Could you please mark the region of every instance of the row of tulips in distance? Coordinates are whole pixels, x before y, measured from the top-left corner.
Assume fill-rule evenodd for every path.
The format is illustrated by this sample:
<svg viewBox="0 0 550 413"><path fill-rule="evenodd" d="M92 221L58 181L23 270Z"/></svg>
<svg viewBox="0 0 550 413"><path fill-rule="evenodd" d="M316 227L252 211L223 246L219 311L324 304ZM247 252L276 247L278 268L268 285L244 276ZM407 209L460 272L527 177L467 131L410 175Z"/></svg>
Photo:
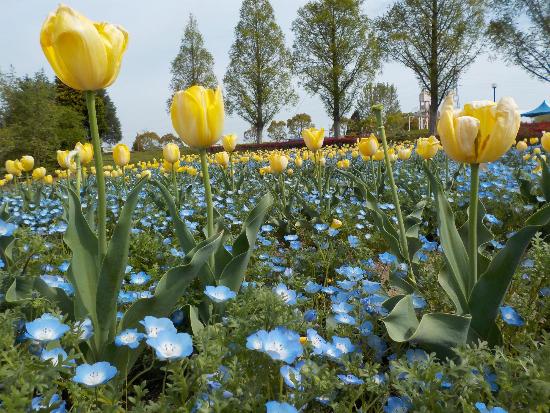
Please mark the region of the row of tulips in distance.
<svg viewBox="0 0 550 413"><path fill-rule="evenodd" d="M324 151L315 158L314 151L308 148L308 135L322 136L323 130L309 129L304 132L305 148L293 148L282 151L265 150L234 153L236 149L236 134L226 135L222 138L223 150L210 155L208 161L226 169L230 164L254 162L259 163L268 161L270 165L259 168L259 173L279 173L287 169L289 161L296 167L301 168L304 161L315 160L324 165L327 159L338 159L337 168L346 169L350 166L350 154L352 159L360 157L364 160L384 161L384 153L376 136L372 134L366 138L354 139L357 143L353 145L346 144L342 146L330 145L324 146ZM151 170L158 169L163 173L178 172L196 176L200 172L193 166L198 160L198 156L194 154L181 156L179 146L171 142L163 147L163 159L131 164L131 152L126 144L117 144L113 150L113 157L116 168L110 165L104 166L105 176L115 178L123 176L126 171L136 173L142 176L149 175ZM76 154L80 159L83 175L95 174L95 166L87 167L93 159L93 146L89 143L77 143L73 151L57 150L57 158L60 169L55 169L55 175L59 178L66 178L77 173ZM34 168L35 162L33 156L25 155L21 159L5 161L5 168L7 172L0 181L0 186L4 186L15 178L25 176L30 177L35 181L41 181L47 184L52 184L54 180L52 175L47 173L46 168L40 167ZM390 161L407 160L412 156L413 148L422 159L432 159L442 147L437 137L419 138L415 145L411 142L404 142L389 148ZM536 137L519 141L515 145L517 152L526 152L530 145L540 144L546 152L550 152L550 132L545 132L540 139ZM541 148L537 146L533 150L533 154L545 159L541 152ZM523 155L524 160L530 159L532 154L528 152ZM293 173L293 168L288 168L287 173ZM310 144L313 149L318 146Z"/></svg>

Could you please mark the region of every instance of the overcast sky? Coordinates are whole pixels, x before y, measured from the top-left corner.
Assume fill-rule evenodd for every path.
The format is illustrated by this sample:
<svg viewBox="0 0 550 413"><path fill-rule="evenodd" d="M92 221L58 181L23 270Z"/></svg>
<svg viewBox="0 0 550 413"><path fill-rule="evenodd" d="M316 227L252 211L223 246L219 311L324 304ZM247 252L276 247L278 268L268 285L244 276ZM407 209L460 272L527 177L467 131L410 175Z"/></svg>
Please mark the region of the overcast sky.
<svg viewBox="0 0 550 413"><path fill-rule="evenodd" d="M207 47L215 57L215 71L218 78L222 79L228 64L228 52L233 40L234 28L238 21L241 0L66 0L67 4L94 20L120 24L129 32L130 40L119 77L109 92L117 107L125 142L131 144L137 132L151 130L161 134L173 132L165 104L168 94L170 62L178 52L180 40L190 12L196 16ZM33 73L44 68L49 75L53 74L40 48L39 39L40 28L48 13L56 9L58 0L3 0L0 9L0 70L7 71L12 64L17 74ZM460 102L477 99L492 99L492 82L497 84L497 97L513 95L521 110L531 110L550 96L549 85L531 78L517 67L505 66L501 61L490 61L486 55L481 55L459 81ZM392 83L396 86L403 111L418 110L419 86L411 70L396 63L384 64L378 80ZM309 113L318 127L329 128L331 123L318 98L299 89L299 103L294 107L285 107L276 118L285 120L298 112ZM293 38L290 28L297 11L308 0L271 0L277 21L285 33L287 45L291 46ZM393 1L389 0L366 0L367 15L374 17L383 13ZM242 134L249 126L237 116L226 119L225 132Z"/></svg>

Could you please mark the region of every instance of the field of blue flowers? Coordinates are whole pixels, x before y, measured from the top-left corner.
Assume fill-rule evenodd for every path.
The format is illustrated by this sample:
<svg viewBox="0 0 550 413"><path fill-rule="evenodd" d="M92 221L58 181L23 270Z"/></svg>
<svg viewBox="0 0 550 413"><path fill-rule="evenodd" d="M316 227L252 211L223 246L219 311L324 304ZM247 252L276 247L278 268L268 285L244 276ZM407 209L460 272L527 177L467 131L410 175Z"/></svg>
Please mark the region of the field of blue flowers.
<svg viewBox="0 0 550 413"><path fill-rule="evenodd" d="M315 163L308 161L284 175L257 173L267 163L267 153L235 154L233 189L226 168L210 165L216 230L224 230L215 259L228 261L241 254L250 255L247 270L235 263L209 281L203 261L195 271L188 271L198 257L206 223L204 186L194 173L175 173L176 186L181 189L177 200L162 193L173 183L155 168L147 185L141 184L140 171L107 180L107 228L113 242L117 236L117 222L125 217L123 203L135 202L126 257L119 257L124 269L116 301L117 326L106 349L101 354L94 341L102 322L79 316L73 307L87 270L74 259L86 260L85 253L77 249L73 230L87 214L95 209L93 175L82 182L80 215L70 208L77 202L73 188L61 179L57 185L23 184L1 191L2 215L0 230L2 259L0 364L1 408L6 411L176 411L361 412L378 411L481 412L548 411L550 343L548 337L550 245L545 239L548 230L538 226L531 245L520 257L494 324L502 333L497 343L490 337L480 341L466 339L453 342L452 331L426 338L412 330L401 337L397 328L408 320L387 323L394 313L388 303L407 292L407 260L400 259L377 223L382 216L396 223L395 207L388 184L383 178L373 185L379 163L373 171L354 148L326 148L326 184L322 198L315 183ZM416 282L409 294L415 320L430 314L457 313L437 274L446 264L438 212L438 192L428 187L430 168L445 186L445 197L460 223L465 221L470 189L469 172L440 153L426 164L418 155L392 163L404 214L423 206L417 215L419 245L413 257ZM479 197L484 213L479 223L492 236L483 240L483 252L489 257L497 256L530 215L545 204L541 177L531 171L537 164L513 149L500 161L481 168ZM249 230L250 254L241 243L244 228ZM160 302L140 312L135 309L160 297ZM237 286L220 282L225 276L241 280ZM186 236L200 241L194 249L185 244ZM294 161L306 153L298 150L288 156ZM197 161L189 159L188 168L201 168ZM336 167L342 159L350 164L344 169ZM366 190L350 174L364 179ZM98 287L97 296L107 294ZM170 284L169 294L161 292Z"/></svg>

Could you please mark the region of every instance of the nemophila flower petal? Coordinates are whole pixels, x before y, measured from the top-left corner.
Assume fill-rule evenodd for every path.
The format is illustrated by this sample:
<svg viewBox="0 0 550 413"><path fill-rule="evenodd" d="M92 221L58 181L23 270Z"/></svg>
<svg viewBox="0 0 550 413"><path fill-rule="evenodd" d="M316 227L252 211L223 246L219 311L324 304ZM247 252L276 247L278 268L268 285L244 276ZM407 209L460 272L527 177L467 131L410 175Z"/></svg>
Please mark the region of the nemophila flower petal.
<svg viewBox="0 0 550 413"><path fill-rule="evenodd" d="M307 310L304 314L304 320L307 322L312 322L316 320L317 316L317 311L313 309L309 309L311 310Z"/></svg>
<svg viewBox="0 0 550 413"><path fill-rule="evenodd" d="M298 410L293 406L285 402L269 401L266 404L266 413L298 413Z"/></svg>
<svg viewBox="0 0 550 413"><path fill-rule="evenodd" d="M334 320L339 324L355 325L356 321L354 317L346 313L339 313L334 316Z"/></svg>
<svg viewBox="0 0 550 413"><path fill-rule="evenodd" d="M80 339L83 340L87 340L92 337L93 333L93 326L91 321L88 317L85 320L75 323L74 329L76 334L78 334Z"/></svg>
<svg viewBox="0 0 550 413"><path fill-rule="evenodd" d="M286 304L291 305L295 305L297 301L296 302L297 294L296 296L296 291L289 289L288 288L285 284L281 283L280 282L273 290L273 292L279 296Z"/></svg>
<svg viewBox="0 0 550 413"><path fill-rule="evenodd" d="M134 285L143 285L147 283L151 278L151 276L146 273L142 271L141 271L136 274L131 274L130 277L130 283Z"/></svg>
<svg viewBox="0 0 550 413"><path fill-rule="evenodd" d="M327 344L326 340L318 334L316 330L310 328L310 329L307 330L307 339L308 343L314 348L313 354L322 354Z"/></svg>
<svg viewBox="0 0 550 413"><path fill-rule="evenodd" d="M208 297L213 301L217 303L221 303L236 297L236 293L227 287L225 286L206 286L204 293Z"/></svg>
<svg viewBox="0 0 550 413"><path fill-rule="evenodd" d="M151 316L147 316L139 323L144 326L146 333L148 337L156 337L160 332L165 331L176 333L177 331L173 324L171 320L167 318L158 318Z"/></svg>
<svg viewBox="0 0 550 413"><path fill-rule="evenodd" d="M283 365L280 369L280 373L286 385L293 389L301 383L301 377L300 370L303 364L304 363L300 363L296 368L289 365Z"/></svg>
<svg viewBox="0 0 550 413"><path fill-rule="evenodd" d="M48 361L52 363L52 365L57 366L60 357L62 362L66 360L68 356L64 349L60 347L57 347L49 350L43 349L40 355L41 360L46 361Z"/></svg>
<svg viewBox="0 0 550 413"><path fill-rule="evenodd" d="M13 233L17 228L17 226L13 224L0 219L0 237L7 237L13 235Z"/></svg>
<svg viewBox="0 0 550 413"><path fill-rule="evenodd" d="M94 387L105 383L112 379L117 373L117 369L108 362L98 362L92 365L88 364L83 364L77 367L72 380L78 383L83 384L89 387Z"/></svg>
<svg viewBox="0 0 550 413"><path fill-rule="evenodd" d="M322 285L316 283L310 280L305 284L304 290L308 293L312 294L316 293L320 291L322 287Z"/></svg>
<svg viewBox="0 0 550 413"><path fill-rule="evenodd" d="M161 360L175 360L189 356L193 351L193 346L191 336L186 333L178 333L171 331L165 330L160 332L154 337L149 337L146 342L150 346L154 349L157 357Z"/></svg>
<svg viewBox="0 0 550 413"><path fill-rule="evenodd" d="M263 346L268 334L266 330L261 330L255 333L254 333L247 337L247 340L246 347L251 350L263 350Z"/></svg>
<svg viewBox="0 0 550 413"><path fill-rule="evenodd" d="M342 375L344 374L340 374L336 376L345 384L348 385L359 385L364 383L365 382L361 379L352 374Z"/></svg>
<svg viewBox="0 0 550 413"><path fill-rule="evenodd" d="M25 326L27 333L27 337L40 342L47 342L60 339L69 329L69 326L65 324L61 323L61 321L50 314L46 313L39 318L25 324Z"/></svg>

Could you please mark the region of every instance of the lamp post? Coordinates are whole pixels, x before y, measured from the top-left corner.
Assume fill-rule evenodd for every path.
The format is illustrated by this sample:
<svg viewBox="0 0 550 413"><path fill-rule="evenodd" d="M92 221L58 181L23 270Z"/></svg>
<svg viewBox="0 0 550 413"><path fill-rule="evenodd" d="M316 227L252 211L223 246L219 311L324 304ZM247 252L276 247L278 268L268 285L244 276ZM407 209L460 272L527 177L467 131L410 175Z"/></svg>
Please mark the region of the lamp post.
<svg viewBox="0 0 550 413"><path fill-rule="evenodd" d="M496 102L496 92L497 84L495 83L494 82L491 86L493 90L493 101Z"/></svg>

